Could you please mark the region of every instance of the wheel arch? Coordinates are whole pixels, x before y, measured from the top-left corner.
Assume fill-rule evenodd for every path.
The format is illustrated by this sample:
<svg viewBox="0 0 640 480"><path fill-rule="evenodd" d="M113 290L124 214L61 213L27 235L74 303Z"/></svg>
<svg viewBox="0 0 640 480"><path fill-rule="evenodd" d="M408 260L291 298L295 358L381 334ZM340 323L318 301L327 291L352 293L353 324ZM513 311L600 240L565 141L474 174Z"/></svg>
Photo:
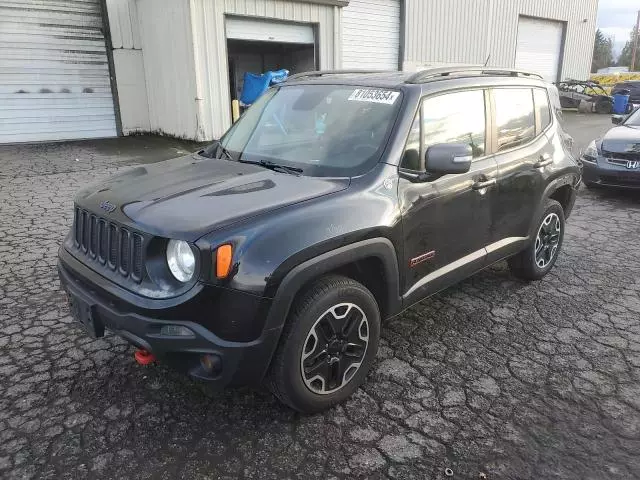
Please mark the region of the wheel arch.
<svg viewBox="0 0 640 480"><path fill-rule="evenodd" d="M574 187L568 184L559 186L549 194L548 198L558 201L562 207L566 218L570 215L573 204L575 194L574 191Z"/></svg>
<svg viewBox="0 0 640 480"><path fill-rule="evenodd" d="M379 305L382 319L398 314L402 309L402 300L400 294L400 279L396 251L391 241L386 238L378 237L357 242L331 250L306 261L290 270L280 283L278 287L266 320L265 329L272 330L277 329L281 332L295 299L310 283L326 274L335 273L343 275L360 282L371 291ZM275 342L265 365L263 375L266 374L279 340ZM374 275L379 267L383 277L377 281Z"/></svg>
<svg viewBox="0 0 640 480"><path fill-rule="evenodd" d="M550 199L558 201L562 207L564 214L565 220L570 216L576 197L576 184L579 180L575 174L570 173L561 176L551 181L545 189L530 228L529 233L530 238L534 235L537 227L537 221L545 207L546 201Z"/></svg>

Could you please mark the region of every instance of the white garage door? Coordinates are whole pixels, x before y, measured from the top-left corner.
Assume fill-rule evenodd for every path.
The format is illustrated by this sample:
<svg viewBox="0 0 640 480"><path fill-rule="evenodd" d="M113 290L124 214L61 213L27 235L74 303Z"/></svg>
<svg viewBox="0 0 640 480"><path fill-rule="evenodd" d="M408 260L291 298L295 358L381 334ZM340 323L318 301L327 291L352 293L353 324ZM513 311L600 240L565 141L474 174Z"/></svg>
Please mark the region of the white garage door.
<svg viewBox="0 0 640 480"><path fill-rule="evenodd" d="M400 38L400 4L398 0L351 0L348 5L342 9L342 68L349 69L398 70Z"/></svg>
<svg viewBox="0 0 640 480"><path fill-rule="evenodd" d="M314 44L314 32L312 25L298 24L294 24L279 22L270 22L258 19L242 18L236 18L230 17L226 19L226 35L227 39L280 42L285 43Z"/></svg>
<svg viewBox="0 0 640 480"><path fill-rule="evenodd" d="M559 80L559 68L562 50L563 24L560 22L523 17L519 18L518 31L515 64L516 68L540 73L547 81L555 82Z"/></svg>
<svg viewBox="0 0 640 480"><path fill-rule="evenodd" d="M108 137L116 135L115 119L105 41L102 32L102 14L99 0L0 0L0 143Z"/></svg>

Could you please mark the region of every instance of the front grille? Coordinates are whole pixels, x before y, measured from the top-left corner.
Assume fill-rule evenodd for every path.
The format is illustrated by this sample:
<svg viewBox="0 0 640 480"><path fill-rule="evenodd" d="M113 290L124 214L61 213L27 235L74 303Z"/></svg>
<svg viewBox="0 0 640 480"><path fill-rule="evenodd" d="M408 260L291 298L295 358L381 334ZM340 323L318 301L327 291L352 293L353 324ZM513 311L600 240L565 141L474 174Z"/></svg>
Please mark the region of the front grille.
<svg viewBox="0 0 640 480"><path fill-rule="evenodd" d="M603 151L603 156L606 157L609 163L614 163L612 162L617 161L624 162L620 164L626 166L626 160L636 161L640 161L640 153L626 152L617 152Z"/></svg>
<svg viewBox="0 0 640 480"><path fill-rule="evenodd" d="M625 167L627 166L627 160L625 160L614 158L607 158L607 162L610 164L618 166Z"/></svg>
<svg viewBox="0 0 640 480"><path fill-rule="evenodd" d="M115 223L76 207L74 217L74 239L76 248L89 259L94 260L100 265L113 271L118 271L123 277L129 278L138 283L142 280L144 259L143 258L143 248L144 238L139 234L128 230Z"/></svg>

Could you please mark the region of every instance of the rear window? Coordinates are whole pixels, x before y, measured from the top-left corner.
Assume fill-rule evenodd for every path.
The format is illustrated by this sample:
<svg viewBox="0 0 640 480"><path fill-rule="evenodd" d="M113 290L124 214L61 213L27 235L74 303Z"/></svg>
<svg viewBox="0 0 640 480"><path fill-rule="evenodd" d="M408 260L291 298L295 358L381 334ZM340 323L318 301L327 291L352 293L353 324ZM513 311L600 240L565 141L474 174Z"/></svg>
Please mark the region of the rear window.
<svg viewBox="0 0 640 480"><path fill-rule="evenodd" d="M551 122L551 116L547 93L545 90L535 88L533 92L534 92L534 101L536 110L540 123L540 131L544 131L548 126Z"/></svg>
<svg viewBox="0 0 640 480"><path fill-rule="evenodd" d="M504 151L527 143L535 137L535 122L532 89L516 88L493 89L493 92L496 112L495 113L498 138L498 151Z"/></svg>

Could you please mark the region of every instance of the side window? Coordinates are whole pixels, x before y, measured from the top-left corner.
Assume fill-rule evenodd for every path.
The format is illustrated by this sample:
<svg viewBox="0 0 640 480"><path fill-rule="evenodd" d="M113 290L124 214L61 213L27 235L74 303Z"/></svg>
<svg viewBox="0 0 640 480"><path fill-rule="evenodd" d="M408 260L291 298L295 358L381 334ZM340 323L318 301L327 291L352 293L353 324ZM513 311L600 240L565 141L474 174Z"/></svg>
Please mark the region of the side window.
<svg viewBox="0 0 640 480"><path fill-rule="evenodd" d="M423 152L427 151L430 146L443 143L465 143L471 146L474 158L484 155L486 136L484 91L480 90L472 90L445 94L425 99L422 105L423 133Z"/></svg>
<svg viewBox="0 0 640 480"><path fill-rule="evenodd" d="M498 152L516 147L527 143L535 137L535 120L533 106L533 98L531 89L519 88L494 89L493 91L495 106Z"/></svg>
<svg viewBox="0 0 640 480"><path fill-rule="evenodd" d="M551 116L547 94L547 92L541 89L534 89L534 101L537 114L540 121L540 131L544 131L551 122Z"/></svg>
<svg viewBox="0 0 640 480"><path fill-rule="evenodd" d="M420 112L418 111L413 122L407 141L401 164L401 168L403 168L418 171L423 170L423 163L420 157Z"/></svg>

